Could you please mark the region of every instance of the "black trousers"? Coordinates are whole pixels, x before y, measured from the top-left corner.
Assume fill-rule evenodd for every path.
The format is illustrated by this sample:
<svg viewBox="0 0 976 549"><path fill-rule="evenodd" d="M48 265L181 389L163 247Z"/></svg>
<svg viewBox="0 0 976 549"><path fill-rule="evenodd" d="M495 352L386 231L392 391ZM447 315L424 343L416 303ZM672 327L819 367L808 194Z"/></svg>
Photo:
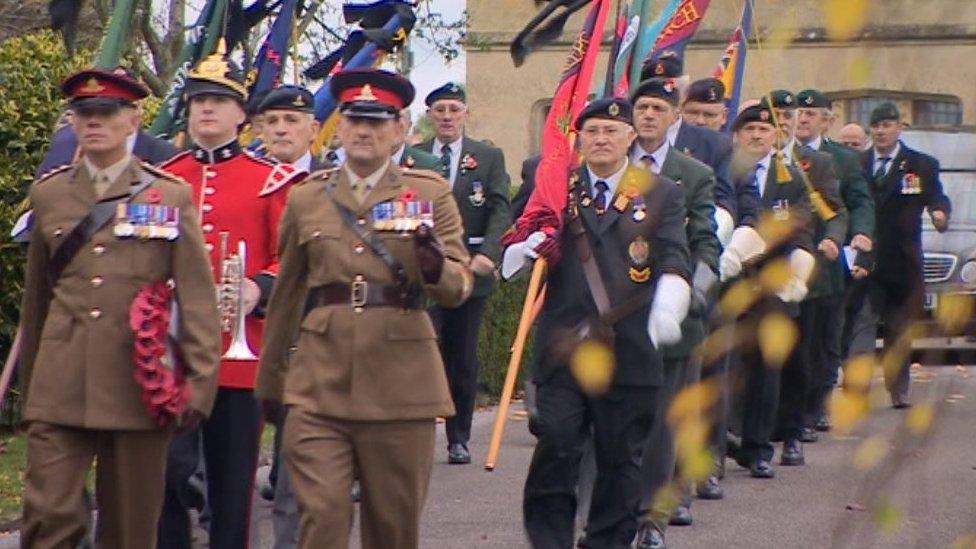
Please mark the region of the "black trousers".
<svg viewBox="0 0 976 549"><path fill-rule="evenodd" d="M430 312L434 324L438 331L441 352L450 389L456 412L455 416L446 420L446 433L449 444L458 443L466 445L470 438L471 426L477 393L478 371L477 342L486 302L486 298L473 298L456 308L433 307Z"/></svg>
<svg viewBox="0 0 976 549"><path fill-rule="evenodd" d="M923 282L910 275L899 278L887 278L875 275L869 278L869 296L873 309L878 313L883 324L882 336L884 341L884 352L889 352L896 342L914 321L922 316L923 302ZM901 360L896 371L885 371L885 387L893 397L908 398L910 382L910 352Z"/></svg>
<svg viewBox="0 0 976 549"><path fill-rule="evenodd" d="M742 412L742 443L740 453L741 461L752 463L758 460L771 460L774 453L770 438L776 423L779 397L781 368L766 364L760 351L757 339L758 322L764 316L773 312L788 313L788 307L776 297L766 297L737 323L736 331L745 330L747 335L745 344L739 356L737 376L740 380L735 384L741 389L740 396Z"/></svg>
<svg viewBox="0 0 976 549"><path fill-rule="evenodd" d="M818 318L815 300L806 300L799 304L800 313L796 320L799 331L799 338L789 357L783 366L780 376L780 386L778 399L776 433L782 440L799 439L805 423L806 400L812 377L814 347L818 345Z"/></svg>
<svg viewBox="0 0 976 549"><path fill-rule="evenodd" d="M213 549L239 549L248 547L252 492L260 439L261 417L258 404L250 389L219 388L211 417L201 425L200 432L207 477L207 501L211 513L209 546ZM198 455L199 448L190 442L182 441L171 446L167 468L167 486L163 512L159 525L159 548L189 548L189 508L180 496L196 467L196 461L190 468L191 454Z"/></svg>
<svg viewBox="0 0 976 549"><path fill-rule="evenodd" d="M814 321L810 336L810 345L805 347L809 378L804 415L804 426L813 426L819 417L825 413L826 400L833 390L838 377L838 371L841 366L841 340L845 319L844 294L836 294L819 297L809 300ZM808 337L803 332L801 338Z"/></svg>
<svg viewBox="0 0 976 549"><path fill-rule="evenodd" d="M587 548L628 547L636 531L637 521L635 510L641 495L639 484L640 455L655 414L658 387L612 387L607 394L592 399L581 391L567 371L561 370L537 387L537 403L541 432L531 462L524 489L523 518L530 542L535 549L566 549L574 546L574 524L577 502L576 494L580 460L585 442L591 430L594 438L597 471L586 529Z"/></svg>

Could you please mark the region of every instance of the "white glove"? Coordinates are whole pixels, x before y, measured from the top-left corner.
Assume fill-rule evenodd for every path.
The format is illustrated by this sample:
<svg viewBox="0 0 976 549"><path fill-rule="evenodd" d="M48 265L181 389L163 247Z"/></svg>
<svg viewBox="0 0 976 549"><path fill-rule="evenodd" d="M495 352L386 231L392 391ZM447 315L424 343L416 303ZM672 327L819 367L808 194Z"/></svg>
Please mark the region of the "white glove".
<svg viewBox="0 0 976 549"><path fill-rule="evenodd" d="M506 280L510 280L522 271L529 261L538 257L538 254L533 249L544 241L547 236L541 231L536 231L529 235L525 241L508 246L503 255L501 274L502 278Z"/></svg>
<svg viewBox="0 0 976 549"><path fill-rule="evenodd" d="M724 282L738 275L741 271L743 262L747 261L764 253L766 248L766 244L760 235L750 226L740 226L734 230L719 260L720 279Z"/></svg>
<svg viewBox="0 0 976 549"><path fill-rule="evenodd" d="M784 302L800 302L805 298L808 292L808 288L807 283L816 265L816 260L814 256L805 250L799 248L790 253L789 262L791 274L790 280L781 292L776 293Z"/></svg>
<svg viewBox="0 0 976 549"><path fill-rule="evenodd" d="M720 206L716 206L713 218L716 224L716 235L722 246L725 247L729 241L734 229L734 221L730 212Z"/></svg>
<svg viewBox="0 0 976 549"><path fill-rule="evenodd" d="M680 325L687 315L690 302L691 292L689 284L678 275L668 273L662 275L658 281L648 321L648 334L656 349L664 345L679 343L682 335Z"/></svg>

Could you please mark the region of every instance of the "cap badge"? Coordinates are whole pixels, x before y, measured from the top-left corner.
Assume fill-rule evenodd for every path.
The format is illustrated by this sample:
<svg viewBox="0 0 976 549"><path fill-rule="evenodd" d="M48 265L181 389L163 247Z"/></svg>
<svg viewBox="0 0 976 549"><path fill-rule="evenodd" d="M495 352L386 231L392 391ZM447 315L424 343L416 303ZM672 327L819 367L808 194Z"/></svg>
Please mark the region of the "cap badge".
<svg viewBox="0 0 976 549"><path fill-rule="evenodd" d="M354 98L354 100L361 101L377 101L377 97L373 94L371 86L369 84L365 84Z"/></svg>
<svg viewBox="0 0 976 549"><path fill-rule="evenodd" d="M811 96L807 96L805 99L805 104L808 105L808 106L813 104L813 97Z"/></svg>
<svg viewBox="0 0 976 549"><path fill-rule="evenodd" d="M708 88L708 99L710 102L714 102L718 100L717 97L716 93L714 88Z"/></svg>
<svg viewBox="0 0 976 549"><path fill-rule="evenodd" d="M293 106L298 107L305 107L306 105L305 101L301 95L297 95L299 96L296 96L292 103Z"/></svg>
<svg viewBox="0 0 976 549"><path fill-rule="evenodd" d="M769 117L769 112L766 110L762 110L759 112L760 120L764 121L768 121Z"/></svg>
<svg viewBox="0 0 976 549"><path fill-rule="evenodd" d="M666 79L662 86L664 90L668 93L673 93L674 89L674 83L672 79Z"/></svg>
<svg viewBox="0 0 976 549"><path fill-rule="evenodd" d="M88 79L84 87L80 88L78 92L85 93L97 93L101 92L105 90L104 86L102 86L96 78L93 77Z"/></svg>
<svg viewBox="0 0 976 549"><path fill-rule="evenodd" d="M223 79L228 71L228 67L221 55L216 53L209 56L203 61L199 65L192 76L198 76L207 79Z"/></svg>
<svg viewBox="0 0 976 549"><path fill-rule="evenodd" d="M787 105L789 105L793 103L793 97L790 95L786 95L783 100L783 102Z"/></svg>
<svg viewBox="0 0 976 549"><path fill-rule="evenodd" d="M610 116L618 116L620 111L618 105L615 103L611 103L608 107L607 111Z"/></svg>
<svg viewBox="0 0 976 549"><path fill-rule="evenodd" d="M664 68L663 64L659 63L657 63L655 67L654 75L663 75L664 73Z"/></svg>

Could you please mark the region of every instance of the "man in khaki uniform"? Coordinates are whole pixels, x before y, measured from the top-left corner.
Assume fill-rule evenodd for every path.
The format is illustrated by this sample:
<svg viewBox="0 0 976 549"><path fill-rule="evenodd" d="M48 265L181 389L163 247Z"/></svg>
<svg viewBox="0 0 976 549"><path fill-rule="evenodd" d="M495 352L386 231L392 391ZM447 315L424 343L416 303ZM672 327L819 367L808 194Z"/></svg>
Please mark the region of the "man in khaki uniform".
<svg viewBox="0 0 976 549"><path fill-rule="evenodd" d="M340 103L339 135L346 151L346 161L336 169L322 171L292 189L281 223L279 243L280 272L269 304L256 392L269 414L281 403L288 406L282 453L299 502L301 548L347 548L353 508L349 496L355 470L359 471L362 494L362 547L390 549L418 547L419 521L432 465L436 416L452 416L454 411L425 298L453 308L470 296L473 280L462 236L461 219L449 186L438 174L399 168L389 160L398 114L414 97L414 87L402 76L369 68L342 72L332 80L332 91ZM306 293L313 308L305 315ZM298 331L295 353L288 355Z"/></svg>
<svg viewBox="0 0 976 549"><path fill-rule="evenodd" d="M72 100L74 130L82 151L82 160L35 183L29 193L34 210L21 321L23 333L22 387L26 395L24 418L28 421L22 547L76 547L86 532L86 518L81 501L87 472L96 458L96 494L99 510L98 545L110 548L153 548L163 492L166 451L178 405L165 414L143 402L150 395L179 388L163 365L149 378L140 362L141 383L137 381L136 358L147 346L145 327L137 339L129 320L134 298L151 284L173 283L179 325L175 332L188 393L188 407L177 422L190 425L209 413L213 401L219 344L215 294L196 210L191 201L189 186L172 176L140 162L127 152L126 137L138 129L138 114L122 107L149 94L141 84L114 73L86 70L66 78L61 91ZM162 314L169 307L163 302L154 310ZM154 342L161 343L166 334L157 332Z"/></svg>

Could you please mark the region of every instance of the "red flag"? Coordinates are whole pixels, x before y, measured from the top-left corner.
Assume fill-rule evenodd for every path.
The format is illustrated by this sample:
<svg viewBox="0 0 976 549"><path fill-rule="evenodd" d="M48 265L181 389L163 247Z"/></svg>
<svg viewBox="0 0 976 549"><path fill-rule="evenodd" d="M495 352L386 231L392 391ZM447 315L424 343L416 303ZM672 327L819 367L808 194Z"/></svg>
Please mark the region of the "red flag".
<svg viewBox="0 0 976 549"><path fill-rule="evenodd" d="M655 59L665 51L674 51L682 58L686 46L698 28L710 4L710 0L684 0L670 19L655 41L648 58Z"/></svg>
<svg viewBox="0 0 976 549"><path fill-rule="evenodd" d="M562 228L562 213L566 207L569 173L578 166L578 159L574 151L575 132L572 124L587 102L591 81L596 63L608 10L611 0L595 0L580 32L573 45L555 93L543 130L541 159L535 174L535 187L523 214L516 222L515 229L503 238L503 245L523 241L533 232L542 230L552 237ZM551 237L546 244L536 249L551 262L555 257L551 254L557 247Z"/></svg>

